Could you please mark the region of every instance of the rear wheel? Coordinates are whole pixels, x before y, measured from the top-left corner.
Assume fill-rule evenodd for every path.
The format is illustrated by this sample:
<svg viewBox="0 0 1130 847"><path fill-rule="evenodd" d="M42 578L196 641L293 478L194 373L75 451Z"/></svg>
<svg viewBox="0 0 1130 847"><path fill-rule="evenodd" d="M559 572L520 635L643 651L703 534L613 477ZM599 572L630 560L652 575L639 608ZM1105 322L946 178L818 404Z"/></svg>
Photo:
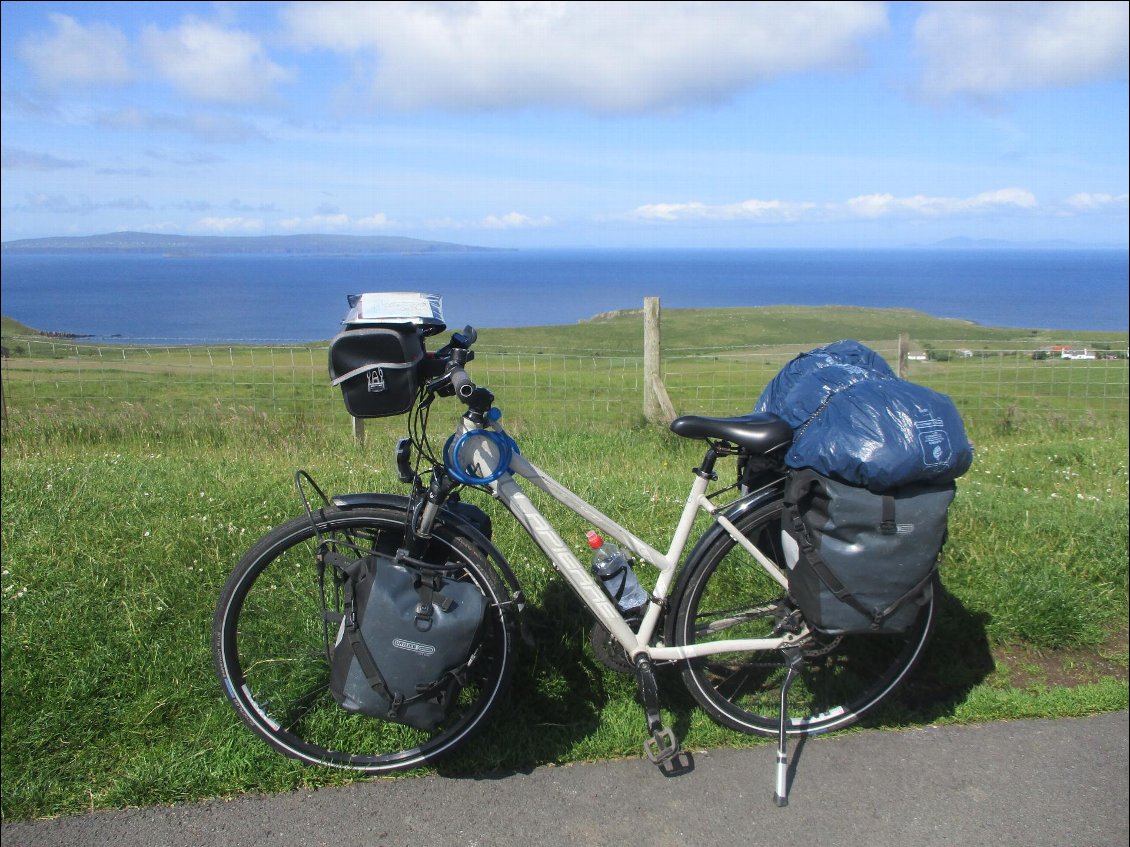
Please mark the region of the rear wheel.
<svg viewBox="0 0 1130 847"><path fill-rule="evenodd" d="M803 669L790 688L787 732L794 735L815 734L850 725L877 706L907 678L921 658L933 628L935 584L912 627L900 634L827 636L815 635L805 648ZM675 603L675 644L679 646L739 638L768 638L779 634L779 625L795 610L781 586L735 541L723 533L689 563ZM777 735L779 725L780 687L787 669L781 652L722 653L687 661L682 672L686 686L703 708L724 725L752 734ZM737 529L785 571L780 538L782 503L776 500L736 520Z"/></svg>
<svg viewBox="0 0 1130 847"><path fill-rule="evenodd" d="M453 750L480 728L506 691L513 663L508 597L482 551L460 531L437 524L431 543L421 558L427 562L459 565L445 577L473 583L489 600L483 642L467 672L467 681L447 718L431 732L346 711L340 708L329 691L330 653L338 626L328 622L323 610L341 612L329 571L320 579L316 562L319 540L340 555L358 558L373 552L393 553L404 542L405 512L391 507L324 511L295 519L273 530L245 555L228 580L215 613L213 628L214 664L228 698L245 724L276 750L305 762L377 773L409 769L431 761Z"/></svg>

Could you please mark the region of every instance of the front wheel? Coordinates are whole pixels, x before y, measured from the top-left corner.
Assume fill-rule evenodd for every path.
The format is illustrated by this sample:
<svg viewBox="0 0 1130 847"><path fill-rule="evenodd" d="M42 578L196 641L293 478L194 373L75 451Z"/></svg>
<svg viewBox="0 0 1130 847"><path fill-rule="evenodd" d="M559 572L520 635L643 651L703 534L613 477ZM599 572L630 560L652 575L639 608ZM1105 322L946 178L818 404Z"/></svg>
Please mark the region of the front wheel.
<svg viewBox="0 0 1130 847"><path fill-rule="evenodd" d="M815 734L851 725L878 705L906 679L922 657L934 625L936 582L913 625L903 633L826 636L815 634L806 645L802 671L791 685L786 730L791 735ZM782 621L794 610L783 588L729 535L721 534L689 562L676 599L674 643L680 646L727 639L775 637ZM683 680L699 704L723 725L751 734L776 735L779 728L780 688L787 669L781 651L714 654L684 663ZM785 570L780 538L782 505L778 499L738 519L735 526L767 556Z"/></svg>
<svg viewBox="0 0 1130 847"><path fill-rule="evenodd" d="M392 554L403 544L406 516L403 510L391 508L327 509L294 519L270 532L245 555L225 585L213 621L213 653L215 666L226 695L245 724L277 751L306 762L372 773L399 771L423 765L453 750L481 727L507 689L513 662L509 598L482 551L459 530L437 522L431 543L420 558L431 563L456 565L445 577L475 584L488 601L482 646L467 673L467 680L446 719L430 732L341 709L329 691L330 655L336 632L332 613L341 613L340 597L335 598L331 573L319 574L316 556L319 547L357 559L373 552Z"/></svg>

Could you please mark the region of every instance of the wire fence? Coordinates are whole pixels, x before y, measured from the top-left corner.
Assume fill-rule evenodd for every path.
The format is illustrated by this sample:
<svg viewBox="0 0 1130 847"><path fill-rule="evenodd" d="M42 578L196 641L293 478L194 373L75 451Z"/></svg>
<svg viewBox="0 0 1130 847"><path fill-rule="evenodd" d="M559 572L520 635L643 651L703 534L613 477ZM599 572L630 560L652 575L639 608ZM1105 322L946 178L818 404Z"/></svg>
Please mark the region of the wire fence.
<svg viewBox="0 0 1130 847"><path fill-rule="evenodd" d="M1025 348L953 341L930 341L928 349L911 341L900 371L907 379L951 396L966 420L985 424L1032 419L1063 423L1098 419L1128 421L1128 361L1126 344L1110 345L1116 349L1095 352L1059 345ZM667 354L664 358L664 380L674 404L681 413L737 414L749 410L762 389L792 357L817 345L799 345L769 349L722 351L712 354ZM898 341L865 342L897 368L901 350Z"/></svg>
<svg viewBox="0 0 1130 847"><path fill-rule="evenodd" d="M33 337L8 339L2 374L4 418L10 420L46 415L54 418L112 412L188 415L215 412L339 418L345 427L349 419L337 389L329 385L326 345L131 346L70 342ZM906 378L952 396L967 422L989 423L1030 419L1064 422L1128 419L1128 359L1125 341L1098 352L1051 344L1032 349L950 341L912 342L903 368ZM491 388L511 422L632 426L643 420L643 356L568 353L507 349L482 349L468 370L476 381ZM804 345L663 352L662 379L679 414L733 415L750 411L763 388L791 357L826 342ZM898 340L865 341L894 366L901 354Z"/></svg>

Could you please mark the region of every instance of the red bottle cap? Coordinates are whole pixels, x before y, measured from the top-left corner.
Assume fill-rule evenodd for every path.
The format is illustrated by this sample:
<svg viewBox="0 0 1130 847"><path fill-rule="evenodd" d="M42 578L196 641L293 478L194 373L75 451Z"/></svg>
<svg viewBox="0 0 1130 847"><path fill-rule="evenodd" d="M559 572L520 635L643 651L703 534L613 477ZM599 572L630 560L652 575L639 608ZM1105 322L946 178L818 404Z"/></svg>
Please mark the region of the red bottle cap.
<svg viewBox="0 0 1130 847"><path fill-rule="evenodd" d="M599 549L604 543L603 538L595 531L591 530L587 532L587 537L590 548L594 550Z"/></svg>

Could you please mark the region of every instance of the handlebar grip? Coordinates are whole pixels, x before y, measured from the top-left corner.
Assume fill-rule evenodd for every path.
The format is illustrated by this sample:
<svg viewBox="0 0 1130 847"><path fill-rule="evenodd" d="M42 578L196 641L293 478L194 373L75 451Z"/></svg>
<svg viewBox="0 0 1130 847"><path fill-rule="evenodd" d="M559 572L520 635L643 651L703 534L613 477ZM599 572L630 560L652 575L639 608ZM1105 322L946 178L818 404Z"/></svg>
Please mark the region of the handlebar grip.
<svg viewBox="0 0 1130 847"><path fill-rule="evenodd" d="M476 387L462 367L453 367L450 372L451 383L457 396L464 400L468 399L474 391Z"/></svg>

